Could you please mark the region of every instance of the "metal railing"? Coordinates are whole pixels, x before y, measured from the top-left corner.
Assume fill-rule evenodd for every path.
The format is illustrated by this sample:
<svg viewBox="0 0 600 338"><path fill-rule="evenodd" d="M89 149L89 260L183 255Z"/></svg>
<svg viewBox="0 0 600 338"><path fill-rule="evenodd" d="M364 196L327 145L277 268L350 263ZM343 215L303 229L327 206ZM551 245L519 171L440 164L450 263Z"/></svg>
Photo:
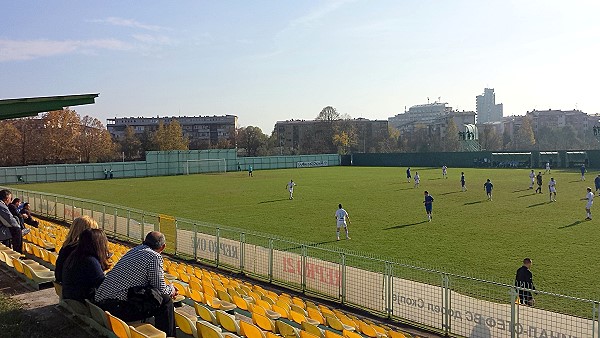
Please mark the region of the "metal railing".
<svg viewBox="0 0 600 338"><path fill-rule="evenodd" d="M140 243L147 231L158 230L167 235L167 253L245 274L251 277L345 305L366 310L381 317L450 335L470 337L600 337L599 315L600 301L535 290L537 303L534 308L517 304L520 287L391 261L365 254L355 253L339 249L321 247L316 245L240 229L153 213L111 204L72 197L17 189L13 189L13 194L29 202L33 211L42 216L69 222L81 215L88 215L94 218L107 233L135 244Z"/></svg>

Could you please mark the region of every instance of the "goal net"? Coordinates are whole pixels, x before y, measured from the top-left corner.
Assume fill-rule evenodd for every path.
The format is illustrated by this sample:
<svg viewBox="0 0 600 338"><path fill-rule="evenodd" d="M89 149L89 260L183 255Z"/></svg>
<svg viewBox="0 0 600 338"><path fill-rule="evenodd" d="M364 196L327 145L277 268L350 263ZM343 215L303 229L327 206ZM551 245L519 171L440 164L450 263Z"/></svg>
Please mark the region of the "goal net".
<svg viewBox="0 0 600 338"><path fill-rule="evenodd" d="M203 173L224 173L227 171L225 159L201 159L199 160L186 160L184 164L183 172L185 175Z"/></svg>

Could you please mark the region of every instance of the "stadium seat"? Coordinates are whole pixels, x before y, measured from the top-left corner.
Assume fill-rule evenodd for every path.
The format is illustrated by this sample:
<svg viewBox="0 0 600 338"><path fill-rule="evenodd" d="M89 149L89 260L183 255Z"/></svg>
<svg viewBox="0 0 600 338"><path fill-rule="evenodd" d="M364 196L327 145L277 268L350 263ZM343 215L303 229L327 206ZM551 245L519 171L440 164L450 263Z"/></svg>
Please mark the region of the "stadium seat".
<svg viewBox="0 0 600 338"><path fill-rule="evenodd" d="M302 322L306 321L311 324L316 325L320 324L316 321L312 319L308 318L303 314L299 313L295 311L290 311L290 319L297 323L298 324L302 324Z"/></svg>
<svg viewBox="0 0 600 338"><path fill-rule="evenodd" d="M190 289L189 292L189 299L190 297L193 301L201 303L205 303L205 301L204 296L202 292L194 289Z"/></svg>
<svg viewBox="0 0 600 338"><path fill-rule="evenodd" d="M407 338L406 335L400 332L395 331L391 330L388 330L387 333L388 337L393 338Z"/></svg>
<svg viewBox="0 0 600 338"><path fill-rule="evenodd" d="M203 338L238 338L240 337L232 333L226 332L222 332L221 328L218 327L205 321L197 321L196 324L198 335Z"/></svg>
<svg viewBox="0 0 600 338"><path fill-rule="evenodd" d="M324 330L325 338L343 338L343 336L336 333L330 330Z"/></svg>
<svg viewBox="0 0 600 338"><path fill-rule="evenodd" d="M106 312L96 305L89 300L86 299L86 303L89 309L91 317L96 322L103 327L110 329L110 326Z"/></svg>
<svg viewBox="0 0 600 338"><path fill-rule="evenodd" d="M253 324L249 323L245 321L240 321L240 330L242 335L248 338L266 338L264 332L258 327Z"/></svg>
<svg viewBox="0 0 600 338"><path fill-rule="evenodd" d="M361 338L363 337L359 334L353 331L345 330L343 330L343 337L348 338Z"/></svg>
<svg viewBox="0 0 600 338"><path fill-rule="evenodd" d="M317 308L311 307L307 307L307 311L309 318L310 318L316 321L321 325L326 325L326 323L325 319L321 313Z"/></svg>
<svg viewBox="0 0 600 338"><path fill-rule="evenodd" d="M59 298L59 302L62 298L62 285L59 283L55 281L54 280L53 284L55 291L55 292Z"/></svg>
<svg viewBox="0 0 600 338"><path fill-rule="evenodd" d="M216 325L218 324L215 313L210 309L203 304L197 303L199 302L194 302L194 306L196 314L203 320L213 324Z"/></svg>
<svg viewBox="0 0 600 338"><path fill-rule="evenodd" d="M193 319L186 315L186 313L176 308L174 313L175 319L176 324L182 332L195 338L199 338L198 336L195 315Z"/></svg>
<svg viewBox="0 0 600 338"><path fill-rule="evenodd" d="M353 331L356 329L352 326L350 326L342 323L337 317L333 316L326 316L327 325L335 330L339 331L343 331L345 330L349 331Z"/></svg>
<svg viewBox="0 0 600 338"><path fill-rule="evenodd" d="M381 336L373 327L366 323L362 321L358 321L360 332L364 335L371 338L376 338L380 336ZM385 337L385 335L382 336Z"/></svg>
<svg viewBox="0 0 600 338"><path fill-rule="evenodd" d="M39 285L42 284L54 281L55 277L54 276L54 272L52 271L36 271L27 265L24 265L25 276L31 280L39 290Z"/></svg>
<svg viewBox="0 0 600 338"><path fill-rule="evenodd" d="M240 296L233 296L233 300L235 305L239 308L246 311L249 311L250 303L249 305L248 301Z"/></svg>
<svg viewBox="0 0 600 338"><path fill-rule="evenodd" d="M299 330L291 325L283 321L279 320L275 322L277 330L281 336L288 338L299 338Z"/></svg>
<svg viewBox="0 0 600 338"><path fill-rule="evenodd" d="M117 337L122 338L127 338L132 337L131 328L128 324L119 318L118 318L109 313L111 312L106 311L110 328ZM150 324L140 324L142 325L136 326L136 330L143 336L137 336L139 337L166 338L165 332L159 330Z"/></svg>
<svg viewBox="0 0 600 338"><path fill-rule="evenodd" d="M313 334L303 330L301 330L300 333L300 338L319 338L319 336Z"/></svg>
<svg viewBox="0 0 600 338"><path fill-rule="evenodd" d="M276 328L275 324L272 320L265 316L255 312L253 313L252 314L252 319L253 323L263 330L266 331L276 332Z"/></svg>
<svg viewBox="0 0 600 338"><path fill-rule="evenodd" d="M151 325L147 324L137 327L132 326L128 327L130 328L131 338L166 338L166 333L155 328ZM149 325L149 327L144 326Z"/></svg>
<svg viewBox="0 0 600 338"><path fill-rule="evenodd" d="M306 322L302 322L301 325L302 330L303 330L316 336L320 338L324 338L324 334L323 330L319 328L315 325L309 323L305 321Z"/></svg>
<svg viewBox="0 0 600 338"><path fill-rule="evenodd" d="M217 320L217 321L222 328L229 332L231 332L239 335L240 333L240 327L238 321L236 321L235 316L228 314L225 312L221 310L216 310L215 313Z"/></svg>
<svg viewBox="0 0 600 338"><path fill-rule="evenodd" d="M69 311L75 314L86 317L91 317L90 311L89 308L86 303L83 303L76 300L70 299L64 299L59 303L62 305Z"/></svg>
<svg viewBox="0 0 600 338"><path fill-rule="evenodd" d="M277 305L273 305L272 308L274 312L278 313L281 317L282 318L288 319L289 317L289 311Z"/></svg>

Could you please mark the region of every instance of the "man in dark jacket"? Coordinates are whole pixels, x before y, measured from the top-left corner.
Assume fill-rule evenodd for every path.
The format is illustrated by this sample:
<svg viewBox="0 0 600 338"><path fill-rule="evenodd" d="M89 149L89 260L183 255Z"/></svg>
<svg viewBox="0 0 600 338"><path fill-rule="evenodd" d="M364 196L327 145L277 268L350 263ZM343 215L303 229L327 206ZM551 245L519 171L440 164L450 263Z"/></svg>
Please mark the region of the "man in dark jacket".
<svg viewBox="0 0 600 338"><path fill-rule="evenodd" d="M20 225L15 217L13 216L8 207L12 200L12 194L10 190L3 189L5 190L0 190L0 214L2 226L6 226L12 235L12 239L10 240L13 250L22 253L22 233ZM7 241L3 241L5 245Z"/></svg>
<svg viewBox="0 0 600 338"><path fill-rule="evenodd" d="M525 258L523 261L523 266L518 269L516 275L515 282L515 286L529 290L518 289L519 297L519 303L530 306L534 306L534 299L532 294L530 290L536 290L532 280L532 274L530 270L529 270L532 264L531 258Z"/></svg>

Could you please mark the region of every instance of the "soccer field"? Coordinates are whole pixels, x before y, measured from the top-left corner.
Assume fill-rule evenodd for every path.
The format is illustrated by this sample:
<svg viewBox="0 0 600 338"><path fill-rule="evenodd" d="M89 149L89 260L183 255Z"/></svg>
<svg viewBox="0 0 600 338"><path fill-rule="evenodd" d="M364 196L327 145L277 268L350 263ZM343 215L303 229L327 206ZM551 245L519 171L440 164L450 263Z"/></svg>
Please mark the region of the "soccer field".
<svg viewBox="0 0 600 338"><path fill-rule="evenodd" d="M577 171L557 171L544 175L543 195L529 189L529 169L448 169L449 179L443 179L440 168L412 168L413 177L417 170L421 177L420 188L406 182L405 168L357 167L329 167L322 168L255 171L252 178L245 172L232 172L225 174L178 176L21 185L20 189L49 192L107 202L159 213L242 228L328 246L344 248L427 267L509 283L513 281L515 272L526 256L532 258L534 281L538 289L598 299L597 276L600 266L597 255L600 236L600 205L594 221L585 221L585 187L592 186L596 173L590 171L583 183ZM351 217L350 240L335 241L335 212L341 202ZM423 190L428 190L434 198L432 222L427 222L423 201ZM551 176L557 180L557 202L550 203L547 184ZM488 177L494 185L493 201L488 201L482 185ZM296 183L293 200L289 200L286 185L292 178ZM460 171L465 172L468 191L460 192Z"/></svg>

